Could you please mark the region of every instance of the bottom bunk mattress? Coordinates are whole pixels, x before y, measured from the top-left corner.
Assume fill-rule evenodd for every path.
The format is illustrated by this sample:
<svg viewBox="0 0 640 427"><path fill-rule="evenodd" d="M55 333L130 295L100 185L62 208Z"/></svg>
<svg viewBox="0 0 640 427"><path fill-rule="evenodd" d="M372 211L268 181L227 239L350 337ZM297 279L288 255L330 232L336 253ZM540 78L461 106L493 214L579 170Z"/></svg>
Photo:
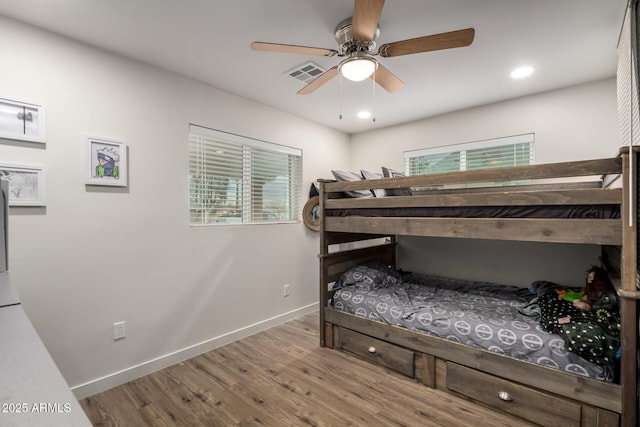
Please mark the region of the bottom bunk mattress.
<svg viewBox="0 0 640 427"><path fill-rule="evenodd" d="M541 327L538 318L523 314L532 297L529 289L512 286L447 278L415 273L403 273L379 264L368 264L351 268L334 284L331 305L335 309L382 322L403 327L446 339L583 376L604 381L613 381L614 371L612 364L603 366L587 361L577 354L567 351L562 336L547 332Z"/></svg>

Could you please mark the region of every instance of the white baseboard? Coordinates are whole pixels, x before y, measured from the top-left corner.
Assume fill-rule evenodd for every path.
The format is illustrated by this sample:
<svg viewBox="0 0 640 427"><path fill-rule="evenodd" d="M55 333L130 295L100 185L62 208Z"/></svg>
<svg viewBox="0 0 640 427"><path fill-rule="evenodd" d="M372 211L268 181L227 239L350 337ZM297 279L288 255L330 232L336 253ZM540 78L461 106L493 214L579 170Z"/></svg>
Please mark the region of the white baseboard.
<svg viewBox="0 0 640 427"><path fill-rule="evenodd" d="M270 328L318 310L319 304L315 303L262 321L211 339L185 348L114 373L71 387L75 397L79 400L114 387L196 356Z"/></svg>

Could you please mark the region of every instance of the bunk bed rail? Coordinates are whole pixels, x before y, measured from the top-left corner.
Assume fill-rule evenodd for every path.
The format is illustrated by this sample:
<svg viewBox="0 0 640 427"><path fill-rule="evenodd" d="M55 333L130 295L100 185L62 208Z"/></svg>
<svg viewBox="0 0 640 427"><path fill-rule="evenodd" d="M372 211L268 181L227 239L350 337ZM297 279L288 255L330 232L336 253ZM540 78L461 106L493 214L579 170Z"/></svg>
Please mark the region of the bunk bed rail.
<svg viewBox="0 0 640 427"><path fill-rule="evenodd" d="M387 178L344 182L329 182L325 184L325 193L384 188L382 189L395 189L409 187L417 187L417 188L447 185L485 183L492 183L542 179L552 179L572 177L598 176L622 173L622 162L620 157L611 158L521 166L477 170L397 177L391 180Z"/></svg>

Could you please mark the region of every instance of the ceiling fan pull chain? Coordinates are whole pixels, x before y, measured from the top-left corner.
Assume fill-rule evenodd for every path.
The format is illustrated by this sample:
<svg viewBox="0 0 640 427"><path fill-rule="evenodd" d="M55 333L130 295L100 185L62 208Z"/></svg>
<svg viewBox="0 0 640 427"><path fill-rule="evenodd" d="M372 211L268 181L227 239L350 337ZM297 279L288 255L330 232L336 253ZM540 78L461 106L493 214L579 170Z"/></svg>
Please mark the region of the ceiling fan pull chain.
<svg viewBox="0 0 640 427"><path fill-rule="evenodd" d="M376 122L376 97L375 99L376 91L376 71L378 71L374 69L373 78L372 80L373 94L372 118L372 122Z"/></svg>
<svg viewBox="0 0 640 427"><path fill-rule="evenodd" d="M342 100L342 76L339 72L339 119L342 120L342 111L343 107Z"/></svg>

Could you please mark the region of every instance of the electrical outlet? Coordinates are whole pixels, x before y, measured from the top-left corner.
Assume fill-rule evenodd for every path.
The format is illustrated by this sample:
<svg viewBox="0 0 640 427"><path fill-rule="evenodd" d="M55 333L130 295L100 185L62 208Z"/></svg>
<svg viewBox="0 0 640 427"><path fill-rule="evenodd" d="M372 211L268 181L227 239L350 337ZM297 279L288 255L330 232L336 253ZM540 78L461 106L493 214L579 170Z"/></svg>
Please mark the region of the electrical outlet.
<svg viewBox="0 0 640 427"><path fill-rule="evenodd" d="M289 284L285 284L283 288L283 296L286 297L290 295L290 286Z"/></svg>
<svg viewBox="0 0 640 427"><path fill-rule="evenodd" d="M113 339L114 341L119 340L125 338L126 332L125 328L126 324L125 321L120 321L122 322L117 322L113 324Z"/></svg>

